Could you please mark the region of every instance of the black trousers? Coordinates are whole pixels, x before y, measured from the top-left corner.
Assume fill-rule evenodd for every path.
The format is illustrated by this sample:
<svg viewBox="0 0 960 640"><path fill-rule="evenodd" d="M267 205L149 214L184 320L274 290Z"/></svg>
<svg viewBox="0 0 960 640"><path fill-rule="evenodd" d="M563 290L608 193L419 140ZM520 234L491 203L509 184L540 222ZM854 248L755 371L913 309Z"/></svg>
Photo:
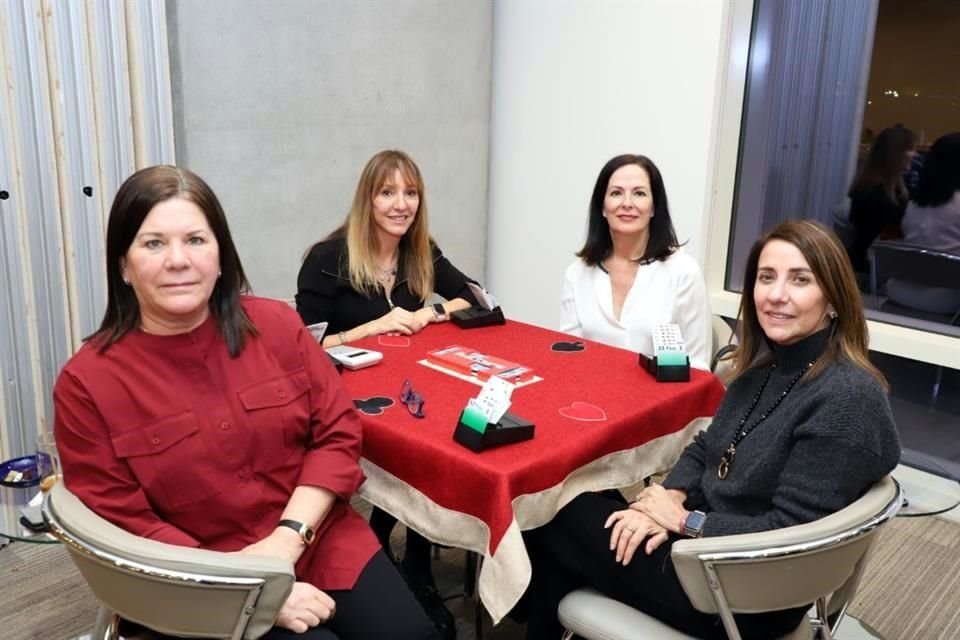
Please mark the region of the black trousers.
<svg viewBox="0 0 960 640"><path fill-rule="evenodd" d="M533 577L527 594L528 610L527 640L555 640L561 636L562 628L557 618L557 608L560 600L570 591L588 586L657 618L682 632L701 638L727 638L719 617L702 613L693 608L677 577L670 555L670 549L677 536L672 536L648 557L640 547L628 566L616 562L614 552L609 550L610 530L602 527L612 512L626 508L626 502L607 494L582 494L561 510L553 520L542 528L526 533L525 538L533 569ZM808 607L776 612L735 616L744 638L772 638L787 634L799 624Z"/></svg>
<svg viewBox="0 0 960 640"><path fill-rule="evenodd" d="M436 586L432 572L430 555L432 543L417 532L408 528L406 534L405 550L401 565L406 573L410 584L418 587L425 586ZM395 517L378 507L373 507L370 518L370 525L384 549L390 556L390 536L397 522Z"/></svg>
<svg viewBox="0 0 960 640"><path fill-rule="evenodd" d="M372 640L376 639L417 640L439 640L436 628L426 615L392 562L383 551L378 551L364 568L352 590L326 591L336 603L335 616L327 623L313 628L302 634L275 627L264 636L262 640Z"/></svg>
<svg viewBox="0 0 960 640"><path fill-rule="evenodd" d="M263 640L440 640L436 628L426 615L392 562L383 551L378 551L365 566L353 588L326 592L336 602L336 610L332 619L300 635L276 626L263 636ZM138 630L138 626L125 621L120 631L124 637L133 636ZM170 637L155 634L148 636L153 640L176 640Z"/></svg>

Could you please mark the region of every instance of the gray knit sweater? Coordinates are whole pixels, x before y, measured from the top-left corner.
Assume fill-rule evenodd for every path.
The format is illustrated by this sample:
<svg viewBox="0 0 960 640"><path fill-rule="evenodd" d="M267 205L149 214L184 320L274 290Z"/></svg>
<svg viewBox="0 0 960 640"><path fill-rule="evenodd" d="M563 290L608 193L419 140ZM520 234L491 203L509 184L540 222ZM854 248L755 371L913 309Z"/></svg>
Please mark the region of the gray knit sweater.
<svg viewBox="0 0 960 640"><path fill-rule="evenodd" d="M812 521L847 506L896 466L900 456L900 445L886 394L879 382L864 370L845 360L833 363L812 380L800 380L771 414L741 441L726 479L719 479L717 472L722 452L729 446L737 427L767 375L769 365L745 372L730 385L709 429L694 437L663 484L667 488L687 491L686 508L707 512L703 535L712 536L764 531ZM777 367L746 425L768 410L806 363L811 362L824 350L829 330L824 330L788 347L774 346Z"/></svg>

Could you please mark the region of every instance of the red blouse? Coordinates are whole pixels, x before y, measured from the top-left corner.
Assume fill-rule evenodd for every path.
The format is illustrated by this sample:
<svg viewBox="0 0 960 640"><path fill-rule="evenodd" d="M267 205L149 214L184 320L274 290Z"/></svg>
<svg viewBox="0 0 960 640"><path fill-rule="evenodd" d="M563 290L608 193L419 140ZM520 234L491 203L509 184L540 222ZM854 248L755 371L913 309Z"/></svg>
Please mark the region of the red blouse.
<svg viewBox="0 0 960 640"><path fill-rule="evenodd" d="M317 531L317 541L304 552L296 566L297 578L328 590L349 589L379 545L367 523L348 504L364 478L357 462L361 449L361 425L352 402L329 360L292 309L280 302L245 295L241 303L260 334L249 338L238 358L231 358L212 317L192 332L167 337L132 331L100 355L88 342L62 369L54 390L55 432L66 484L89 507L113 523L137 535L169 543L234 552L272 533L295 486L322 486L340 497Z"/></svg>

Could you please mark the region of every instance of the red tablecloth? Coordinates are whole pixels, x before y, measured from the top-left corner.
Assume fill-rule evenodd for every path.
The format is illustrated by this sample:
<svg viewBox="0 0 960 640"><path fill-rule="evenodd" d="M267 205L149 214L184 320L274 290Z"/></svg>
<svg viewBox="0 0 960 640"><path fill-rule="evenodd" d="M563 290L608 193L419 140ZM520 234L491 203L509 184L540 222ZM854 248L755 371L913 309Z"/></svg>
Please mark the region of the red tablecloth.
<svg viewBox="0 0 960 640"><path fill-rule="evenodd" d="M694 369L689 383L659 383L637 365L637 354L584 340L582 351L560 352L550 349L555 343L576 341L570 336L511 320L505 325L464 331L450 323L432 325L409 339L409 347L384 346L377 337L359 341L355 346L382 351L384 360L370 369L343 372L343 379L355 401L381 395L397 401L378 415L363 415L365 466L369 479L360 493L433 540L466 548L494 557L512 524L523 530L544 524L579 491L626 486L651 473L668 469L691 436L713 415L724 389L714 375ZM529 366L544 380L513 390L511 412L536 423L534 439L474 454L451 439L461 410L481 387L420 364L428 351L456 344ZM424 398L425 419L412 417L397 397L406 378ZM489 532L483 545L442 514L463 514ZM592 405L599 420L583 421L569 418L574 402ZM507 601L493 607L484 600L496 621ZM585 483L572 483L585 468L591 471Z"/></svg>

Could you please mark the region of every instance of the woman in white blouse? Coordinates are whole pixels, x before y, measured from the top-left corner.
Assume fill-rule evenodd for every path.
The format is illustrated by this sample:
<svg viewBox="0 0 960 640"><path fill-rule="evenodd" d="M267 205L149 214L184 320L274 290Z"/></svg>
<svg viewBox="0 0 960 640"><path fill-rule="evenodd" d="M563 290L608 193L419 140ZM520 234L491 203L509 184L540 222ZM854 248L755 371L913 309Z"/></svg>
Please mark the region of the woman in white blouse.
<svg viewBox="0 0 960 640"><path fill-rule="evenodd" d="M660 172L651 160L643 155L616 156L605 165L598 176L590 203L587 239L576 260L567 268L561 304L561 331L649 355L653 354L652 331L657 324L671 323L679 325L692 366L707 370L710 357L710 312L702 274L696 261L680 248L670 217L666 193Z"/></svg>

